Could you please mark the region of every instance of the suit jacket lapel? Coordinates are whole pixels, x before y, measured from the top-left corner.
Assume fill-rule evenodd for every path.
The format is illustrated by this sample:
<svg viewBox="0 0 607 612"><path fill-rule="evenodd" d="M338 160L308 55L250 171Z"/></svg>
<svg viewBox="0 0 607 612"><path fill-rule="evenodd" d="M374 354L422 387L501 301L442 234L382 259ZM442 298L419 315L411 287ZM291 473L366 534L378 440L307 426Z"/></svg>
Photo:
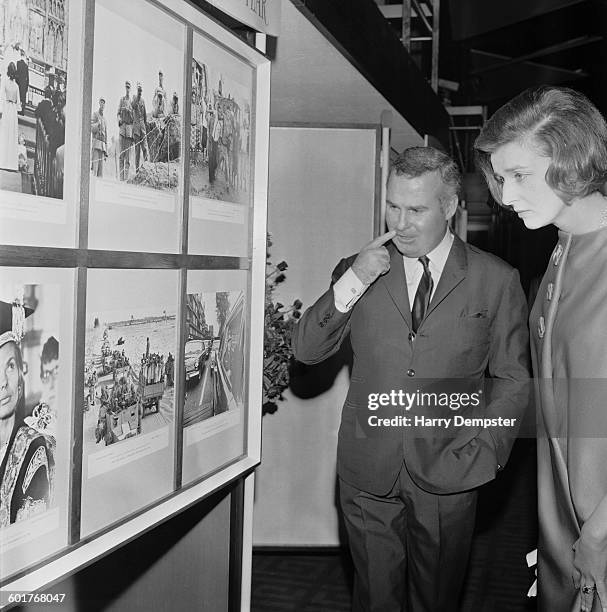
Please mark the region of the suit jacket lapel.
<svg viewBox="0 0 607 612"><path fill-rule="evenodd" d="M392 300L410 329L412 324L411 319L411 308L409 303L405 273L402 256L391 242L387 246L390 256L390 269L388 273L380 277L380 282L383 282Z"/></svg>
<svg viewBox="0 0 607 612"><path fill-rule="evenodd" d="M433 311L465 277L467 272L467 259L465 243L457 236L454 236L454 240L448 257L437 287L433 295L426 314L427 318Z"/></svg>

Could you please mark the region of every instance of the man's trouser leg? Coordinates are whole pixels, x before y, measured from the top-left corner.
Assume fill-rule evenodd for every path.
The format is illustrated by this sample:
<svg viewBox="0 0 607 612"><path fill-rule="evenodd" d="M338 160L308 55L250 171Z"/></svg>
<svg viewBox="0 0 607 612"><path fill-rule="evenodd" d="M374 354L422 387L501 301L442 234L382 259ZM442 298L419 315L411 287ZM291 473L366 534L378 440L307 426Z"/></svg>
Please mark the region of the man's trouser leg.
<svg viewBox="0 0 607 612"><path fill-rule="evenodd" d="M120 180L126 181L128 179L130 167L130 148L132 143L132 139L124 136L120 136L120 151L119 160L120 176Z"/></svg>
<svg viewBox="0 0 607 612"><path fill-rule="evenodd" d="M449 495L437 495L426 492L414 483L403 465L396 483L388 495L382 497L361 491L340 480L340 499L355 569L355 579L352 608L354 612L455 612L458 608L458 602L467 566L474 524L477 493L473 491Z"/></svg>

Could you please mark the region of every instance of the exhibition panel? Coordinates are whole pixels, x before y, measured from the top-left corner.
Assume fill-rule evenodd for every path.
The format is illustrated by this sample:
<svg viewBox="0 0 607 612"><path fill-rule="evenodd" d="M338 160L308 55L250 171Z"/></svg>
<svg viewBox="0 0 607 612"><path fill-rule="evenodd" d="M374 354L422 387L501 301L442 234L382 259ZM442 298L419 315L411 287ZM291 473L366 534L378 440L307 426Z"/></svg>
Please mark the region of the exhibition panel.
<svg viewBox="0 0 607 612"><path fill-rule="evenodd" d="M0 375L8 392L0 401L10 426L0 429L0 606L7 604L9 592L38 590L117 548L251 470L260 460L261 400L269 119L270 62L265 56L185 0L60 0L50 3L28 0L16 4L0 1L1 87L17 101L4 104L0 125ZM13 77L12 63L24 54L31 80L23 98Z"/></svg>

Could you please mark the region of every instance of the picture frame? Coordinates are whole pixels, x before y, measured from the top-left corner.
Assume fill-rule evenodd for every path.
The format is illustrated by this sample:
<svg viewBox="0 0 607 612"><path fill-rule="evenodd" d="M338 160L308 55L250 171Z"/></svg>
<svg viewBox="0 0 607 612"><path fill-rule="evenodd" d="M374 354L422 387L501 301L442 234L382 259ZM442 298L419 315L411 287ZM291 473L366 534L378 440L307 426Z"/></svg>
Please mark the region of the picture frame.
<svg viewBox="0 0 607 612"><path fill-rule="evenodd" d="M96 0L93 42L92 98L90 132L89 246L93 248L163 252L173 252L178 249L184 174L183 170L184 75L184 64L186 56L186 24L161 6L146 0L136 0L126 3L119 0ZM106 44L109 37L114 42L110 45Z"/></svg>
<svg viewBox="0 0 607 612"><path fill-rule="evenodd" d="M3 101L3 117L0 122L0 244L10 244L67 247L74 247L78 228L80 191L81 133L84 46L84 4L73 0L61 0L49 5L31 2L22 4L1 0L0 5L2 61L0 69L4 76L0 97ZM14 61L19 68L12 83L7 74L10 63Z"/></svg>
<svg viewBox="0 0 607 612"><path fill-rule="evenodd" d="M82 469L80 518L80 535L84 537L109 525L171 493L174 487L174 441L176 380L170 375L169 365L173 371L179 321L177 317L178 272L173 270L121 270L95 269L87 273L87 298L84 357L84 386L80 404L74 408L82 411Z"/></svg>
<svg viewBox="0 0 607 612"><path fill-rule="evenodd" d="M19 371L19 400L16 406L13 431L0 464L0 547L2 551L0 579L31 566L65 548L68 542L68 528L70 516L71 432L72 420L70 394L72 381L74 296L75 274L70 270L35 268L4 268L0 285L1 305L4 313L8 303L13 310L13 321L19 303L24 309L23 326L17 337L6 342L4 335L0 348L0 367L4 375L12 357L16 358ZM4 408L2 418L4 423L8 415ZM4 388L11 389L10 381Z"/></svg>
<svg viewBox="0 0 607 612"><path fill-rule="evenodd" d="M251 204L253 183L251 172L253 159L252 122L255 111L253 84L253 68L229 51L216 44L201 33L194 31L192 49L190 133L189 195L190 213L190 251L242 256L246 252L248 215Z"/></svg>
<svg viewBox="0 0 607 612"><path fill-rule="evenodd" d="M185 327L185 342L183 355L185 375L183 415L182 419L183 437L182 482L186 484L195 481L239 456L244 455L246 449L244 436L248 415L248 404L246 396L246 373L248 338L247 301L247 275L245 271L229 271L189 270L188 274L186 299L184 303Z"/></svg>
<svg viewBox="0 0 607 612"><path fill-rule="evenodd" d="M129 230L111 237L96 234L97 213L90 197L91 134L95 21L101 0L84 0L78 19L82 57L80 66L83 100L76 114L77 129L74 136L79 143L70 162L74 180L69 182L74 196L63 196L73 225L53 233L44 223L36 235L24 231L28 224L0 243L0 282L11 266L41 271L41 278L56 269L74 281L64 299L72 300L73 340L69 366L69 385L71 471L67 490L69 505L64 545L33 563L15 567L0 577L0 606L6 603L9 591L35 591L83 567L250 472L260 461L262 360L269 125L270 60L186 0L142 0L145 11L160 11L178 24L184 33L182 65L183 71L183 142L190 143L191 79L194 34L199 35L246 68L251 77L250 165L248 199L245 222L238 225L241 234L224 248L207 239L218 232L216 223L192 216L189 189L190 146L184 147L179 194L169 224L150 220L166 234L159 240L125 240L125 235L134 236L141 228L140 217L126 215L125 210L151 212L144 208L114 203L113 216ZM171 456L170 484L164 478L163 487L108 517L86 521L91 512L82 500L91 496L86 491L89 453L85 453L83 402L87 388L85 373L87 358L86 324L96 305L88 300L103 283L108 293L113 291L118 305L121 285L113 280L127 271L136 271L140 278L171 276L170 292L175 305L174 414L168 442ZM215 461L189 462L185 474L183 417L185 401L181 388L185 375L185 308L189 275L216 276L215 293L235 291L233 303L240 302L246 371L243 377L245 385L238 411L238 445ZM129 437L127 431L120 429L125 438L106 446L113 452L143 439L143 435ZM157 350L151 337L149 354L163 355L166 367L166 347ZM232 278L237 279L236 287L231 289ZM94 388L94 400L100 401ZM71 35L77 37L75 26Z"/></svg>

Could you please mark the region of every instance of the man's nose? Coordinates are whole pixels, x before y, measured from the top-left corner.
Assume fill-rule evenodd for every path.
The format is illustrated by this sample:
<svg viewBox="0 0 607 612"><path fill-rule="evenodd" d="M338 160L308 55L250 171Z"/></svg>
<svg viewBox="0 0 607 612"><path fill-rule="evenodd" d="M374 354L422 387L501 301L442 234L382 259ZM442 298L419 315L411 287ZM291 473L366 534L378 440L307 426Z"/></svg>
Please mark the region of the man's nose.
<svg viewBox="0 0 607 612"><path fill-rule="evenodd" d="M398 218L397 227L398 230L402 230L406 228L408 226L409 222L409 217L406 211L402 210L401 210Z"/></svg>

